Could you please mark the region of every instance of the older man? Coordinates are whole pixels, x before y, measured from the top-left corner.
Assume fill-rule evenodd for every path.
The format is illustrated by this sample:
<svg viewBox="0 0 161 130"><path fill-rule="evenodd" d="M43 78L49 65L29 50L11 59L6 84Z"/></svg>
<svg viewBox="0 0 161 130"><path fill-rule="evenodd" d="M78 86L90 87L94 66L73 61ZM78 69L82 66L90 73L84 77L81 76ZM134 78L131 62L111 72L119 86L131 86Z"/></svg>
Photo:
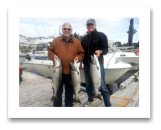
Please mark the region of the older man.
<svg viewBox="0 0 161 130"><path fill-rule="evenodd" d="M106 86L105 80L104 65L103 67L104 62L103 55L106 55L108 51L108 42L107 38L105 34L96 30L96 23L94 19L88 19L86 25L88 32L87 30L87 35L84 36L82 40L82 45L85 51L84 60L83 59L84 69L86 84L86 89L88 96L88 100L89 101L85 102L84 106L86 106L90 105L93 101L92 94L93 96L93 86L92 81L90 75L90 65L91 55L96 54L96 55L98 58L100 64L101 72L101 91L104 99L104 103L106 107L110 107L111 106L110 99L110 95L109 91Z"/></svg>
<svg viewBox="0 0 161 130"><path fill-rule="evenodd" d="M84 55L84 51L82 47L80 42L74 37L71 35L72 31L72 26L68 23L64 23L63 26L62 30L63 34L62 36L55 37L51 44L49 48L48 56L50 60L56 61L59 57L62 61L63 67L63 74L62 76L63 80L60 85L60 89L59 89L57 97L58 97L59 101L54 101L53 103L55 107L61 107L62 105L62 99L63 87L63 83L65 83L65 106L67 107L71 107L74 105L72 104L73 98L73 88L70 82L71 82L71 75L70 62L76 61L74 62L79 62L83 61Z"/></svg>

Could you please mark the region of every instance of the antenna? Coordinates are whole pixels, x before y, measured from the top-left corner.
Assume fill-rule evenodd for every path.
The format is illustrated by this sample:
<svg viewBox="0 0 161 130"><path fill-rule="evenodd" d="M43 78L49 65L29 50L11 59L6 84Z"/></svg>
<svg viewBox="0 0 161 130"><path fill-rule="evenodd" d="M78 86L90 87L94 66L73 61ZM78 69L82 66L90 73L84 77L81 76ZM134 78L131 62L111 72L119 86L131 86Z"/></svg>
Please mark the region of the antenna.
<svg viewBox="0 0 161 130"><path fill-rule="evenodd" d="M32 19L38 32L40 38L40 34L37 28L33 18Z"/></svg>
<svg viewBox="0 0 161 130"><path fill-rule="evenodd" d="M45 19L46 24L49 30L48 24L47 23ZM50 29L49 31L51 35L52 36L51 32L50 31Z"/></svg>
<svg viewBox="0 0 161 130"><path fill-rule="evenodd" d="M56 33L54 29L55 38L56 37Z"/></svg>
<svg viewBox="0 0 161 130"><path fill-rule="evenodd" d="M47 32L43 23L41 19L40 17L40 19L43 25L46 32L47 34ZM49 38L48 34L47 35Z"/></svg>
<svg viewBox="0 0 161 130"><path fill-rule="evenodd" d="M59 28L59 35L63 35L60 33L60 27L63 25L60 25Z"/></svg>

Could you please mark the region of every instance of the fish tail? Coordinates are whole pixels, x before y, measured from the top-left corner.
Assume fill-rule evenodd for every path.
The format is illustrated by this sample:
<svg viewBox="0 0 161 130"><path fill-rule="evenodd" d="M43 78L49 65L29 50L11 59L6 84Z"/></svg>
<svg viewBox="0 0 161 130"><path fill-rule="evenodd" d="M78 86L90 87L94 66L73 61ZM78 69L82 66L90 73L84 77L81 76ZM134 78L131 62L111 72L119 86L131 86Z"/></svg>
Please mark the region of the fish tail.
<svg viewBox="0 0 161 130"><path fill-rule="evenodd" d="M51 101L54 100L58 102L59 101L57 97L53 96L51 99Z"/></svg>
<svg viewBox="0 0 161 130"><path fill-rule="evenodd" d="M74 102L72 103L77 102L81 104L80 100L78 99L80 98L76 99L76 98L72 101Z"/></svg>
<svg viewBox="0 0 161 130"><path fill-rule="evenodd" d="M92 97L93 98L97 98L101 100L102 100L101 96L99 94L97 95L94 94Z"/></svg>

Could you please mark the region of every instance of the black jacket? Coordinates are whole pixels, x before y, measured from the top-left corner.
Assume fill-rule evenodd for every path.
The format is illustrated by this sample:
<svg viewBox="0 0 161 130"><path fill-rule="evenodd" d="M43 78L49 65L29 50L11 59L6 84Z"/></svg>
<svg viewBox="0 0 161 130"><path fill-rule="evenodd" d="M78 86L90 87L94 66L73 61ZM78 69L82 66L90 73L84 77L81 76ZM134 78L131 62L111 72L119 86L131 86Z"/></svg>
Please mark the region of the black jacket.
<svg viewBox="0 0 161 130"><path fill-rule="evenodd" d="M96 50L102 50L102 53L98 59L99 59L99 63L102 64L104 64L103 55L106 55L108 52L108 41L107 37L104 33L100 32L99 33L96 29L92 32L91 33L90 35L87 31L87 35L84 36L81 43L83 48L85 51L85 53L83 62L84 64L88 64L92 61L90 60L91 55L93 55L94 54Z"/></svg>

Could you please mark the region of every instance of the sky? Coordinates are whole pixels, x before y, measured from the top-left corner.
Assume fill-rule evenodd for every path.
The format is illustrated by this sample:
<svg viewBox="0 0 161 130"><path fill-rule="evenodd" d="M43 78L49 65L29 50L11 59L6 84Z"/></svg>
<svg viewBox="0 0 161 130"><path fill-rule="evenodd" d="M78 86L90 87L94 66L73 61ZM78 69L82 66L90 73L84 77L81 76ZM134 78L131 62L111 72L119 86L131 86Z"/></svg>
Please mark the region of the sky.
<svg viewBox="0 0 161 130"><path fill-rule="evenodd" d="M151 83L150 69L151 71L151 35L150 24L151 26L150 18L151 6L44 6L8 6L8 117L11 118L49 118L72 118L70 117L79 118L121 118L150 118L150 113ZM139 107L113 107L109 108L101 107L92 107L87 108L77 107L72 108L38 107L19 107L19 78L18 74L19 62L19 34L25 35L33 37L38 36L38 33L32 21L32 17L33 18L37 27L41 26L43 27L41 22L39 18L42 18L43 23L45 24L45 19L47 23L52 34L53 32L54 29L58 36L58 30L60 25L65 22L70 22L73 26L73 31L82 34L86 32L85 24L87 19L91 18L95 18L97 25L97 30L105 33L110 40L116 41L127 42L128 38L127 31L128 31L129 23L130 18L134 18L134 28L138 31L134 35L134 39L136 38L137 43L139 39ZM45 28L38 28L41 35L46 36ZM45 26L47 31L48 28Z"/></svg>
<svg viewBox="0 0 161 130"><path fill-rule="evenodd" d="M59 26L66 22L70 23L72 26L73 31L72 33L76 32L77 34L82 35L86 34L87 30L86 25L86 21L89 19L87 18L19 18L19 34L20 34L27 37L40 37L38 36L46 37L55 35L58 36L59 34ZM94 18L96 22L96 27L97 31L102 32L108 37L108 40L111 40L115 42L119 41L122 43L120 44L127 43L128 41L128 35L127 31L129 30L130 20L132 18L126 18L128 17L124 18ZM139 40L139 18L134 18L134 29L138 31L133 35L133 43L138 42Z"/></svg>

